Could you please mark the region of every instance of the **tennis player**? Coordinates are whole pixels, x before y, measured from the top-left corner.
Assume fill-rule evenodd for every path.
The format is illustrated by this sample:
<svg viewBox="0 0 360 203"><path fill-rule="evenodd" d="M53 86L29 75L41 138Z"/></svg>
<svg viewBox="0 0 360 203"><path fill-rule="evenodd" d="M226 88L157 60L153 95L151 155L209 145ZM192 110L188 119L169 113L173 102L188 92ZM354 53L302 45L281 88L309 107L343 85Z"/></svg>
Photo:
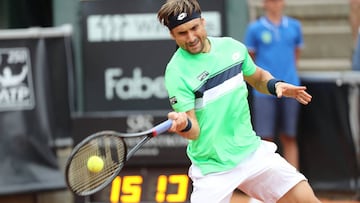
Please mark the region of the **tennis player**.
<svg viewBox="0 0 360 203"><path fill-rule="evenodd" d="M316 197L306 178L282 157L275 152L277 147L274 143L262 140L257 136L252 127L247 96L248 96L247 83L261 92L279 97L290 97L305 105L309 103L312 97L306 91L306 87L289 84L274 78L270 73L255 65L248 53L247 48L241 43L229 37L208 37L205 27L206 21L201 15L201 8L196 0L167 0L158 12L158 20L168 28L172 37L179 47L170 60L166 68L165 77L165 83L173 111L168 114L169 119L173 119L173 124L170 130L189 140L187 152L192 164L189 170L189 176L193 182L193 190L191 196L191 203L229 203L233 192L237 188L250 196L268 203L276 202L283 203L316 203L320 202Z"/></svg>

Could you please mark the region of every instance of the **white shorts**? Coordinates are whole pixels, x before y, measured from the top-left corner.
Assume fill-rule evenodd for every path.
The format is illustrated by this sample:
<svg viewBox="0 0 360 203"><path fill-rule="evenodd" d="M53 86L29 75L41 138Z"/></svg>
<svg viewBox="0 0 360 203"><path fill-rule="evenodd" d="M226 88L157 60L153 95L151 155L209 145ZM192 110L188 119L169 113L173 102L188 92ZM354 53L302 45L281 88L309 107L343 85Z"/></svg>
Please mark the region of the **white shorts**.
<svg viewBox="0 0 360 203"><path fill-rule="evenodd" d="M244 160L235 168L228 171L203 175L198 167L192 165L189 170L189 176L193 182L193 191L191 195L191 203L229 203L233 192L237 188L252 197L261 200L266 203L273 203L280 199L282 196L298 183L303 180L307 180L304 175L300 173L282 157L276 152L277 147L274 143L266 141L262 141L261 145L254 153Z"/></svg>

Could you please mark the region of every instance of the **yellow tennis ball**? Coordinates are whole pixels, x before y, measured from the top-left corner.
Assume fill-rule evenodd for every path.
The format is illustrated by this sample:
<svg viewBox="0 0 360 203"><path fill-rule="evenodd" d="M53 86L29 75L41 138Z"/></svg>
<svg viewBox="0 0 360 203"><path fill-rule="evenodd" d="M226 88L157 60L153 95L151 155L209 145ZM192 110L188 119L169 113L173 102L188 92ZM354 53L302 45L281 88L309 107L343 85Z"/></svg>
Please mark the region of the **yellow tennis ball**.
<svg viewBox="0 0 360 203"><path fill-rule="evenodd" d="M104 165L104 162L102 158L98 156L94 155L89 158L87 162L87 166L88 170L94 173L98 173L99 172L103 169Z"/></svg>

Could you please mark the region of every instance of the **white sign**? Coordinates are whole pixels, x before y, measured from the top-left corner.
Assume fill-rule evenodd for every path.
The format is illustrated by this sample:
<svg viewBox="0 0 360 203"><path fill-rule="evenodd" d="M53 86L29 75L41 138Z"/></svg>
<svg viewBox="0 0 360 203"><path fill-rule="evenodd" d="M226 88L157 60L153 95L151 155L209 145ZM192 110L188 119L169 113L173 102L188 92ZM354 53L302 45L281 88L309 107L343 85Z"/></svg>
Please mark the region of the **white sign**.
<svg viewBox="0 0 360 203"><path fill-rule="evenodd" d="M0 48L0 111L22 110L25 109L33 109L35 105L35 100L34 98L31 66L29 50L24 47L19 48Z"/></svg>
<svg viewBox="0 0 360 203"><path fill-rule="evenodd" d="M118 98L123 100L136 99L141 99L145 100L153 97L161 99L167 98L167 92L164 85L164 76L159 76L155 78L151 78L143 75L140 67L133 68L133 72L132 77L123 77L123 70L120 68L113 67L115 68L109 68L105 70L105 96L107 100L112 100Z"/></svg>
<svg viewBox="0 0 360 203"><path fill-rule="evenodd" d="M158 21L156 13L149 13L145 14L126 14L104 15L90 15L87 19L87 40L90 42L100 42L123 41L136 41L159 40L169 40L170 38L169 30ZM203 17L205 18L207 31L210 36L221 36L222 32L221 19L221 14L217 11L207 11L202 13Z"/></svg>

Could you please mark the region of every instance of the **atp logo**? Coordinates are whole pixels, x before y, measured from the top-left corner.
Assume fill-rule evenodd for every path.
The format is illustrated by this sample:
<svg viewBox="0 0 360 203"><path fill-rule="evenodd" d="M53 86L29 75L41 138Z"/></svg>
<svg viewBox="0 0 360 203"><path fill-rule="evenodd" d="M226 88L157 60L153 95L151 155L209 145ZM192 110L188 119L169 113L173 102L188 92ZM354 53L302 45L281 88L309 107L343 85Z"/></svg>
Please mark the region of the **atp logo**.
<svg viewBox="0 0 360 203"><path fill-rule="evenodd" d="M4 48L0 50L0 111L6 111L28 109L33 109L35 105L34 102L33 85L31 71L31 67L29 50L26 48Z"/></svg>

